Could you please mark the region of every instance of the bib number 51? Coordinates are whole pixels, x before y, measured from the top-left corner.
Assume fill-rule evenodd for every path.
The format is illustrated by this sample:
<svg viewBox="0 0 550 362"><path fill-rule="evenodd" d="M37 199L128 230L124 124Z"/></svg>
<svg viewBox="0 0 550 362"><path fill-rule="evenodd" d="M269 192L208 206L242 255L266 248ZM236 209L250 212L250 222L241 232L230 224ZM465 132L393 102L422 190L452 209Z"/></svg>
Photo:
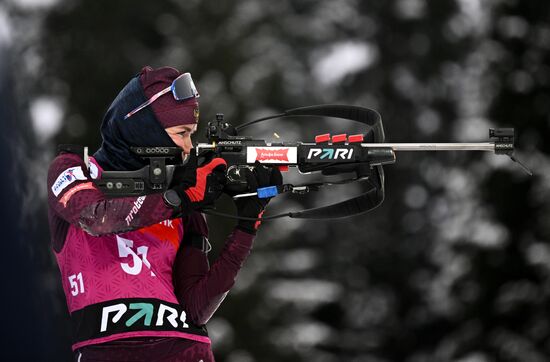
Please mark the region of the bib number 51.
<svg viewBox="0 0 550 362"><path fill-rule="evenodd" d="M70 288L71 294L72 296L76 296L85 292L83 279L82 272L77 273L79 274L73 274L68 277L71 289Z"/></svg>
<svg viewBox="0 0 550 362"><path fill-rule="evenodd" d="M143 246L137 247L136 251L133 250L134 244L133 240L126 239L119 236L116 236L118 246L118 250L120 258L132 257L132 263L120 263L123 270L127 273L131 275L137 275L141 272L144 264L151 271L151 265L147 258L148 246ZM151 276L155 276L154 272L150 271Z"/></svg>

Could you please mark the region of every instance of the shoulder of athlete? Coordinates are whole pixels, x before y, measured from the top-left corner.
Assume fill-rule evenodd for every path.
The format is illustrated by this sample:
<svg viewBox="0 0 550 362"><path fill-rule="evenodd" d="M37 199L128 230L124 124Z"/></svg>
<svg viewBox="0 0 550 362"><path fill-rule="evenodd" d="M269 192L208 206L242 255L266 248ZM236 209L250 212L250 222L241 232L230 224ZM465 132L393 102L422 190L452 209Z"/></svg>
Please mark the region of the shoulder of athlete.
<svg viewBox="0 0 550 362"><path fill-rule="evenodd" d="M92 180L98 177L100 171L97 164L92 160L87 167L81 155L70 153L60 153L52 162L49 167L47 183L49 195L55 198L62 197L67 191L80 184L86 184L86 187L92 188L93 186Z"/></svg>

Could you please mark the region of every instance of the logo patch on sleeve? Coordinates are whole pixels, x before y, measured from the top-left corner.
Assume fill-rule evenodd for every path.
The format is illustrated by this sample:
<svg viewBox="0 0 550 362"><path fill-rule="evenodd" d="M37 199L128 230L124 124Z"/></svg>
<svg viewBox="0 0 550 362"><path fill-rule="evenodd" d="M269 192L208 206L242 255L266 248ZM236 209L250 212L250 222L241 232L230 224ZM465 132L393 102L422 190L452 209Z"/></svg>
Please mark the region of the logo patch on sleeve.
<svg viewBox="0 0 550 362"><path fill-rule="evenodd" d="M72 167L67 169L60 174L52 186L51 189L55 196L58 196L67 186L71 184L77 180L87 180L87 178L84 174L81 167L79 166L77 167Z"/></svg>

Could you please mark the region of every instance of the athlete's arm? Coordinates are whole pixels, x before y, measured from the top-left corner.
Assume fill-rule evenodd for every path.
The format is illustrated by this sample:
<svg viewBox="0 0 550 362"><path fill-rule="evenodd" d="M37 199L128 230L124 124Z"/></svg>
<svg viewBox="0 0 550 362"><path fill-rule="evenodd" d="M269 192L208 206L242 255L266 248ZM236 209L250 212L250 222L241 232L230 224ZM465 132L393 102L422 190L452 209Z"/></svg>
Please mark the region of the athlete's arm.
<svg viewBox="0 0 550 362"><path fill-rule="evenodd" d="M204 325L210 319L234 284L238 273L251 250L254 236L241 230L236 229L226 240L224 248L210 269L208 263L207 254L199 248L184 244L179 249L174 266L174 278L175 292L178 300L185 310L189 318L197 325ZM189 229L185 231L189 236Z"/></svg>
<svg viewBox="0 0 550 362"><path fill-rule="evenodd" d="M174 265L174 284L176 288L176 295L194 322L199 325L205 324L217 309L235 282L237 274L251 250L253 241L260 222L240 220L233 232L227 239L223 250L209 271L206 255L197 248L181 246ZM262 167L258 164L254 172L247 172L246 177L250 191L269 185L282 185L282 177L280 171L272 168ZM255 219L261 215L270 199L250 198L236 202L237 215ZM204 236L206 231L201 231L200 223L196 222L191 227L190 231L196 230ZM206 225L203 219L194 218L195 221L200 221ZM183 232L189 232L189 228ZM202 229L206 229L205 225Z"/></svg>
<svg viewBox="0 0 550 362"><path fill-rule="evenodd" d="M93 235L99 235L129 231L163 221L174 216L174 209L165 204L161 194L156 194L138 197L106 198L104 194L95 187L91 176L80 156L73 154L62 154L55 159L49 168L48 177L48 195L49 207L54 213L67 222L78 226Z"/></svg>

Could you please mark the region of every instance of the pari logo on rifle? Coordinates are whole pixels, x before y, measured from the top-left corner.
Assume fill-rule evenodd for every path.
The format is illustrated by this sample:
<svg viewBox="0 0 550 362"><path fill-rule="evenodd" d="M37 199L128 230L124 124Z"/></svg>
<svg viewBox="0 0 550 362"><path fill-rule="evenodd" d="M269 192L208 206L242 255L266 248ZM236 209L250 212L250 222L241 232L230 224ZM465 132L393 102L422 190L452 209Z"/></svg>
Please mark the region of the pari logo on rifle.
<svg viewBox="0 0 550 362"><path fill-rule="evenodd" d="M354 148L311 148L307 156L307 160L351 160L354 153Z"/></svg>

